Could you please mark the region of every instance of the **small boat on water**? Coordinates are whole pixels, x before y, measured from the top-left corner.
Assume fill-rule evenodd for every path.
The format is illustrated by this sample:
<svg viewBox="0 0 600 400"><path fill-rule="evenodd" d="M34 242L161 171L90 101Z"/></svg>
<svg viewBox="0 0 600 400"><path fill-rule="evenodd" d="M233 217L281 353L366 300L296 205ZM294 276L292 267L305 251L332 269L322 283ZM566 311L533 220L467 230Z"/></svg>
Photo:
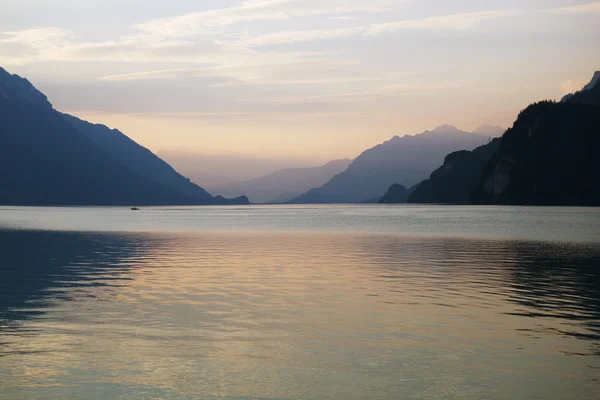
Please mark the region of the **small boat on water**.
<svg viewBox="0 0 600 400"><path fill-rule="evenodd" d="M140 209L136 207L131 207L131 210L136 211L138 211Z"/></svg>

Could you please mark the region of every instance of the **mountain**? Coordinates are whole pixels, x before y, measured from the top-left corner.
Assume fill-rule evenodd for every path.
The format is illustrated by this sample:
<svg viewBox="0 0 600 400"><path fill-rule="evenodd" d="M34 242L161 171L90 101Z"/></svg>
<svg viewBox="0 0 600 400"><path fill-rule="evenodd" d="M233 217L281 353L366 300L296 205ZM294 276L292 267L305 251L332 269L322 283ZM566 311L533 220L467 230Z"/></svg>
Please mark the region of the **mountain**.
<svg viewBox="0 0 600 400"><path fill-rule="evenodd" d="M52 108L52 106L45 95L37 90L28 80L17 75L12 75L2 68L0 66L0 97L6 99L11 99L17 101L26 101L33 104L36 104L43 107Z"/></svg>
<svg viewBox="0 0 600 400"><path fill-rule="evenodd" d="M483 169L486 163L498 149L500 144L500 139L497 138L487 144L479 147L472 151L463 150L449 154L445 159L443 165L432 173L429 179L422 181L408 198L408 203L434 203L457 204L468 204L474 187L479 181L481 177Z"/></svg>
<svg viewBox="0 0 600 400"><path fill-rule="evenodd" d="M109 128L103 125L90 123L67 114L62 114L63 118L80 132L84 136L106 151L121 164L130 170L148 179L196 199L202 203L208 204L219 203L227 204L232 203L247 204L249 200L242 198L227 200L215 199L206 191L178 173L168 164L144 147L135 142L118 130Z"/></svg>
<svg viewBox="0 0 600 400"><path fill-rule="evenodd" d="M499 137L500 137L506 132L506 128L490 125L482 125L474 130L473 133L474 133L494 138Z"/></svg>
<svg viewBox="0 0 600 400"><path fill-rule="evenodd" d="M600 206L600 158L598 154L600 147L600 92L599 75L597 71L592 81L581 91L570 96L559 103L548 101L533 104L521 112L513 126L503 136L498 149L485 166L481 179L474 189L471 199L476 204L555 205L586 206Z"/></svg>
<svg viewBox="0 0 600 400"><path fill-rule="evenodd" d="M11 74L0 68L0 184L0 204L17 205L168 205L217 204L222 201L211 196L201 198L192 196L166 186L127 167L79 131L61 114L55 110L44 95L25 79Z"/></svg>
<svg viewBox="0 0 600 400"><path fill-rule="evenodd" d="M566 95L562 98L561 102L573 101L580 102L590 102L594 103L594 100L586 99L590 94L593 95L593 90L600 82L600 71L596 71L593 76L591 80L588 84L583 87L581 91L575 93L571 93ZM579 98L573 100L571 99L575 96ZM595 103L597 104L597 98Z"/></svg>
<svg viewBox="0 0 600 400"><path fill-rule="evenodd" d="M480 135L461 131L452 126L444 125L432 131L427 131L418 135L412 136L395 137L388 141L363 152L359 157L355 159L345 171L337 175L324 185L309 191L291 201L291 203L353 203L381 197L392 184L398 183L406 187L411 186L423 180L436 168L441 164L445 156L451 152L464 149L471 150L489 141L487 137Z"/></svg>
<svg viewBox="0 0 600 400"><path fill-rule="evenodd" d="M314 187L322 185L331 179L335 175L344 171L349 165L352 160L344 159L332 161L322 166L309 168L293 168L283 169L258 178L253 179L243 182L227 185L220 188L215 188L214 191L223 195L230 196L236 196L243 193L247 195L252 202L265 203L265 202L276 203L282 203L288 201L293 198Z"/></svg>
<svg viewBox="0 0 600 400"><path fill-rule="evenodd" d="M380 204L405 203L406 203L409 196L409 189L399 184L393 184L387 191L383 197L379 201Z"/></svg>
<svg viewBox="0 0 600 400"><path fill-rule="evenodd" d="M592 104L600 107L600 71L596 71L592 79L581 91L571 94L565 99L563 99L563 102L575 103L580 104Z"/></svg>
<svg viewBox="0 0 600 400"><path fill-rule="evenodd" d="M586 91L590 91L595 88L600 84L600 71L596 71L593 76L591 80L578 94L582 94L581 93Z"/></svg>
<svg viewBox="0 0 600 400"><path fill-rule="evenodd" d="M295 168L308 168L316 165L314 160L310 159L287 157L259 157L231 154L206 154L174 150L164 150L159 152L158 156L170 164L178 171L195 182L201 183L204 188L211 193L218 193L222 187L262 177L282 169Z"/></svg>

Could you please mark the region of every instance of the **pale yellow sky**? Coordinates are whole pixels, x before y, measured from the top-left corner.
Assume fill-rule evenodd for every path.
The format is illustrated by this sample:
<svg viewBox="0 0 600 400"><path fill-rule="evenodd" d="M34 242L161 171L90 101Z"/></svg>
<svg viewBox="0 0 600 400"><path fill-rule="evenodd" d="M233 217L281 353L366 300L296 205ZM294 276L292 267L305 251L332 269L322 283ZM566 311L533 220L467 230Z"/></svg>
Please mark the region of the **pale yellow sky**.
<svg viewBox="0 0 600 400"><path fill-rule="evenodd" d="M597 39L600 35L600 1L574 0L467 0L456 2L437 0L373 0L367 3L356 0L211 0L144 1L56 0L50 5L40 0L4 0L0 6L0 66L30 79L59 110L118 129L153 151L180 150L209 154L232 154L299 157L322 161L352 156L395 135L413 134L448 123L467 131L485 123L509 127L520 110L536 100L555 99L584 85L600 67Z"/></svg>

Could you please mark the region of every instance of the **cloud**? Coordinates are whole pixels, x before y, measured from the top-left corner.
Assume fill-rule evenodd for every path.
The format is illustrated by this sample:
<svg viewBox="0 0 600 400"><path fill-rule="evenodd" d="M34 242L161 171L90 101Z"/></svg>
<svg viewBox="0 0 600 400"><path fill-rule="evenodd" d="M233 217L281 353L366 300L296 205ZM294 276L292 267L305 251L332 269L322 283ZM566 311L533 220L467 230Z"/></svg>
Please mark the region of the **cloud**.
<svg viewBox="0 0 600 400"><path fill-rule="evenodd" d="M184 78L196 78L212 80L207 86L264 85L285 85L334 84L354 82L393 82L404 76L415 74L412 72L396 72L392 73L360 70L358 61L337 60L307 53L297 53L296 58L292 57L287 59L268 58L251 65L247 64L234 66L217 66L201 68L189 68L157 70L134 73L103 76L99 79L106 81L125 81Z"/></svg>
<svg viewBox="0 0 600 400"><path fill-rule="evenodd" d="M317 40L340 38L359 35L365 33L366 27L354 27L352 28L347 28L324 30L300 31L287 31L253 36L247 35L231 43L240 46L256 47L274 45L287 44Z"/></svg>
<svg viewBox="0 0 600 400"><path fill-rule="evenodd" d="M293 18L315 15L327 15L345 13L376 13L395 8L407 2L403 0L372 0L367 2L360 0L247 0L233 7L190 13L178 16L158 19L135 25L135 28L144 33L164 37L185 37L200 34L206 34L218 32L224 28L237 23L253 21L266 21L287 20Z"/></svg>
<svg viewBox="0 0 600 400"><path fill-rule="evenodd" d="M489 11L441 16L418 19L404 20L386 23L374 24L345 28L325 30L299 31L286 31L253 36L247 35L231 43L239 46L258 47L263 46L287 44L318 40L349 37L354 36L376 36L395 33L404 30L469 30L487 20L515 15L519 13L518 11L504 10L506 11Z"/></svg>
<svg viewBox="0 0 600 400"><path fill-rule="evenodd" d="M94 42L79 41L73 31L52 27L46 27L0 33L0 45L8 44L24 46L25 50L20 56L8 58L5 63L14 64L21 64L44 61L111 61L134 62L151 62L164 57L169 57L173 61L183 60L187 57L180 57L185 53L190 53L189 49L198 49L203 44L179 40L149 40L139 37L124 37L113 40ZM219 46L213 42L204 44L203 52L216 51Z"/></svg>
<svg viewBox="0 0 600 400"><path fill-rule="evenodd" d="M488 20L498 18L516 15L520 11L506 10L488 11L458 14L443 16L437 16L419 19L406 20L388 23L371 25L367 30L367 34L372 36L377 35L394 33L403 30L467 30L475 27Z"/></svg>
<svg viewBox="0 0 600 400"><path fill-rule="evenodd" d="M335 20L339 20L350 21L357 20L360 18L357 16L334 16L329 18Z"/></svg>
<svg viewBox="0 0 600 400"><path fill-rule="evenodd" d="M404 30L466 30L471 29L490 19L514 15L516 11L485 11L360 25L345 28L314 30L293 30L258 34L221 32L226 27L243 21L282 20L311 15L326 15L332 18L355 18L350 13L376 13L397 8L411 1L405 0L372 0L368 2L356 0L247 0L230 7L153 20L133 26L134 33L114 39L95 42L80 41L72 31L52 27L0 33L0 44L19 44L28 48L17 56L4 54L0 61L6 64L22 64L44 61L73 61L96 62L100 61L138 63L180 63L206 65L252 64L253 59L263 57L272 60L275 56L256 50L261 47L357 36L377 36L395 33ZM131 79L171 77L180 71L158 74L140 72ZM106 79L123 79L127 77L109 77Z"/></svg>
<svg viewBox="0 0 600 400"><path fill-rule="evenodd" d="M135 73L121 74L109 75L100 77L97 79L104 81L130 81L145 80L166 79L184 76L194 76L197 71L202 71L198 69L167 69L165 70L158 70L139 72Z"/></svg>
<svg viewBox="0 0 600 400"><path fill-rule="evenodd" d="M325 15L329 19L353 20L366 18L365 14L375 14L398 8L411 1L404 0L270 0L246 0L229 7L152 20L133 26L134 31L128 35L96 42L82 41L73 31L52 27L38 28L0 33L0 45L12 46L0 59L3 64L22 64L47 61L72 62L115 62L143 64L152 64L152 69L123 74L108 74L98 78L104 81L121 81L196 78L205 79L208 86L309 84L395 80L393 74L368 73L358 67L360 61L346 58L353 52L293 52L276 49L265 51L264 47L313 41L361 36L366 37L388 35L403 31L462 31L474 29L492 19L516 15L518 11L506 10L486 11L366 24L342 28L313 30L292 30L259 34L223 32L226 27L245 21L285 20L314 15ZM582 13L600 9L600 1L579 6L545 10L562 13ZM160 62L165 68L155 67Z"/></svg>
<svg viewBox="0 0 600 400"><path fill-rule="evenodd" d="M0 56L0 62L7 65L12 64L22 65L40 60L51 60L63 58L57 53L57 49L65 48L73 39L75 34L68 30L53 27L35 28L17 31L0 32L0 46L13 45L17 45L21 47L19 54L14 56Z"/></svg>
<svg viewBox="0 0 600 400"><path fill-rule="evenodd" d="M600 2L593 2L589 3L580 5L566 7L556 8L549 11L560 14L581 14L596 13L600 13Z"/></svg>
<svg viewBox="0 0 600 400"><path fill-rule="evenodd" d="M246 60L253 52L242 46L232 46L214 36L223 34L223 29L237 23L253 21L276 20L283 20L312 15L333 15L340 13L375 13L398 7L409 0L372 0L367 3L361 0L246 0L230 7L190 13L178 16L156 19L134 25L132 34L109 40L89 42L79 40L73 32L66 30L52 27L0 33L0 44L18 44L27 48L17 56L4 54L0 61L7 64L23 64L45 61L83 61L154 62L219 64L226 60Z"/></svg>
<svg viewBox="0 0 600 400"><path fill-rule="evenodd" d="M165 119L163 120L184 121L189 120L195 123L210 122L222 122L229 123L233 121L264 121L265 117L271 120L300 120L297 122L303 122L309 113L311 120L319 118L329 119L333 117L344 116L345 119L349 118L353 118L370 115L368 112L361 112L355 111L348 115L345 111L325 110L320 111L299 109L291 110L279 110L275 113L272 109L268 108L267 109L244 112L156 112L149 113L143 112L138 113L124 112L119 112L115 113L95 110L65 110L64 112L68 114L75 115L81 118L91 120L104 120L108 116L115 116L154 120Z"/></svg>
<svg viewBox="0 0 600 400"><path fill-rule="evenodd" d="M18 43L27 44L35 48L42 48L46 46L55 46L66 43L68 38L73 36L72 32L67 30L53 27L48 27L46 28L35 28L17 31L13 31L3 32L0 37L0 43Z"/></svg>
<svg viewBox="0 0 600 400"><path fill-rule="evenodd" d="M244 99L243 101L254 103L258 102L272 106L281 105L331 104L336 103L354 103L371 100L374 98L403 95L428 94L436 93L445 90L460 90L473 81L459 80L454 81L433 83L410 83L406 84L392 83L380 86L372 89L360 91L343 92L319 95L301 96L280 96L253 98Z"/></svg>

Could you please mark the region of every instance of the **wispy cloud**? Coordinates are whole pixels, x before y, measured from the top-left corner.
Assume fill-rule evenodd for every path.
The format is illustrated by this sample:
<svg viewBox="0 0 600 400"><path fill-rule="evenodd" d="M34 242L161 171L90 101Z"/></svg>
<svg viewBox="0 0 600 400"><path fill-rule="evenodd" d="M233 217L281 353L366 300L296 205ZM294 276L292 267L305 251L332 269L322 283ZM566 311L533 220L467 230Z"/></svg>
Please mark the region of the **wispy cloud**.
<svg viewBox="0 0 600 400"><path fill-rule="evenodd" d="M360 19L358 16L333 16L329 18L335 20L349 21L352 21Z"/></svg>
<svg viewBox="0 0 600 400"><path fill-rule="evenodd" d="M68 38L73 34L68 30L52 27L46 28L35 28L17 31L13 31L3 32L0 37L0 43L21 43L29 45L36 48L41 48L48 45L56 46L59 43L66 43Z"/></svg>
<svg viewBox="0 0 600 400"><path fill-rule="evenodd" d="M326 111L304 110L279 110L275 113L272 109L267 108L262 110L257 110L245 112L173 112L131 113L127 112L117 113L108 113L103 111L93 110L65 110L66 113L77 116L84 119L101 120L107 115L125 117L154 120L161 119L179 121L184 121L189 120L195 123L212 122L231 122L235 120L244 121L264 121L265 117L271 120L295 120L300 119L300 122L305 121L308 113L311 119L339 117L342 116L347 119L360 117L370 115L366 112L362 112L356 111L349 115L345 112L332 110Z"/></svg>
<svg viewBox="0 0 600 400"><path fill-rule="evenodd" d="M406 31L466 31L480 28L488 21L524 13L551 12L563 14L586 13L600 11L600 1L577 6L533 11L495 10L408 19L375 23L362 23L342 22L333 24L346 27L329 29L277 31L259 34L248 32L223 32L237 23L252 21L283 20L318 15L333 19L368 21L367 16L378 14L378 21L389 15L381 12L397 9L412 2L408 0L273 0L244 0L233 6L152 20L135 25L131 34L107 40L93 42L82 40L72 31L56 28L38 28L0 33L0 44L23 46L27 50L16 56L0 56L0 63L22 64L47 61L78 62L115 62L145 64L153 64L153 68L132 73L108 74L98 78L103 81L122 81L197 78L206 80L206 86L312 84L376 81L394 82L404 73L386 74L360 67L364 60L353 59L351 50L335 54L315 51L295 52L278 48L266 50L269 46L351 37L376 37ZM156 68L156 63L163 63L166 68Z"/></svg>
<svg viewBox="0 0 600 400"><path fill-rule="evenodd" d="M353 103L372 100L373 98L403 95L426 94L430 94L445 90L452 89L457 90L462 89L473 81L461 80L449 81L451 82L415 83L390 83L366 90L335 93L319 95L299 96L279 96L252 98L243 99L244 101L254 103L258 102L272 106L281 105L326 104L339 103Z"/></svg>
<svg viewBox="0 0 600 400"><path fill-rule="evenodd" d="M310 54L297 53L298 58L280 62L271 62L267 60L253 65L221 66L202 68L191 68L158 70L135 73L104 76L98 79L109 81L125 81L184 78L201 78L214 80L207 86L260 85L280 85L335 84L355 82L393 82L403 77L414 74L414 72L378 72L361 70L358 61L338 60L323 58L309 58Z"/></svg>
<svg viewBox="0 0 600 400"><path fill-rule="evenodd" d="M589 3L580 5L565 7L555 8L549 11L554 13L565 14L581 14L596 13L600 13L600 2L593 2Z"/></svg>
<svg viewBox="0 0 600 400"><path fill-rule="evenodd" d="M521 11L511 10L502 10L498 11L487 11L438 16L419 19L405 20L389 23L370 25L367 30L367 35L377 35L394 33L403 30L466 30L471 29L479 25L488 20L515 15L521 13Z"/></svg>
<svg viewBox="0 0 600 400"><path fill-rule="evenodd" d="M0 62L8 64L24 64L35 61L39 59L51 59L57 56L55 50L67 46L69 42L73 40L73 33L67 30L53 27L48 27L44 28L35 28L16 31L0 32L0 45L20 45L25 47L26 51L16 57L9 57L0 55Z"/></svg>
<svg viewBox="0 0 600 400"><path fill-rule="evenodd" d="M1 56L0 61L9 64L23 64L42 61L101 61L141 63L167 62L205 65L246 64L257 58L263 57L272 61L277 57L257 50L262 47L358 36L377 36L394 34L403 31L463 31L481 27L485 21L516 15L528 11L501 10L464 13L357 25L349 27L313 30L297 30L277 31L259 34L248 32L223 32L223 29L240 22L274 20L285 20L313 15L326 15L331 18L352 20L360 15L378 13L402 7L412 2L408 0L372 0L368 2L356 0L245 0L233 6L147 21L133 26L133 33L114 39L94 42L80 41L75 33L68 30L50 27L0 33L0 44L19 44L30 48L18 56ZM588 13L600 10L600 1L578 6L544 10L558 13ZM176 72L156 74L149 71L130 77L136 79L158 79L158 76L173 77Z"/></svg>
<svg viewBox="0 0 600 400"><path fill-rule="evenodd" d="M181 60L187 49L192 49L199 46L193 42L178 40L145 40L141 38L124 37L112 40L93 42L80 41L75 33L69 30L52 27L47 27L0 33L0 44L15 44L25 46L28 51L19 56L6 60L11 64L21 64L44 61L108 61L141 62L156 61L162 54L170 56L174 61ZM203 49L205 53L215 50L218 46L211 42Z"/></svg>
<svg viewBox="0 0 600 400"><path fill-rule="evenodd" d="M326 30L286 31L253 36L247 35L231 43L240 46L256 47L274 45L286 44L317 40L340 38L355 36L376 36L395 33L404 30L467 30L473 28L487 20L515 15L520 11L504 10L506 11L489 11L414 19L397 21L385 23L365 25L347 28L332 29Z"/></svg>
<svg viewBox="0 0 600 400"><path fill-rule="evenodd" d="M72 31L50 27L0 33L0 44L20 44L32 50L17 57L0 57L0 61L10 64L22 64L44 61L81 61L162 62L213 64L220 64L225 59L244 62L255 53L241 46L232 46L224 42L224 29L238 23L255 21L286 20L313 15L331 15L353 13L365 13L370 14L397 8L410 0L372 0L367 3L361 0L246 0L230 7L190 13L171 17L156 19L134 25L132 33L115 39L93 42L80 41Z"/></svg>
<svg viewBox="0 0 600 400"><path fill-rule="evenodd" d="M291 31L287 31L272 33L261 35L246 35L230 43L230 44L245 47L255 47L295 43L316 40L339 38L360 35L366 33L366 27L360 26L358 27L323 30Z"/></svg>
<svg viewBox="0 0 600 400"><path fill-rule="evenodd" d="M328 15L346 13L375 13L398 7L408 1L404 0L373 0L366 2L362 0L247 0L235 6L220 9L190 13L178 16L158 19L135 25L135 28L142 32L163 37L183 37L206 33L213 33L236 23L253 21L286 20L293 18L315 15Z"/></svg>

